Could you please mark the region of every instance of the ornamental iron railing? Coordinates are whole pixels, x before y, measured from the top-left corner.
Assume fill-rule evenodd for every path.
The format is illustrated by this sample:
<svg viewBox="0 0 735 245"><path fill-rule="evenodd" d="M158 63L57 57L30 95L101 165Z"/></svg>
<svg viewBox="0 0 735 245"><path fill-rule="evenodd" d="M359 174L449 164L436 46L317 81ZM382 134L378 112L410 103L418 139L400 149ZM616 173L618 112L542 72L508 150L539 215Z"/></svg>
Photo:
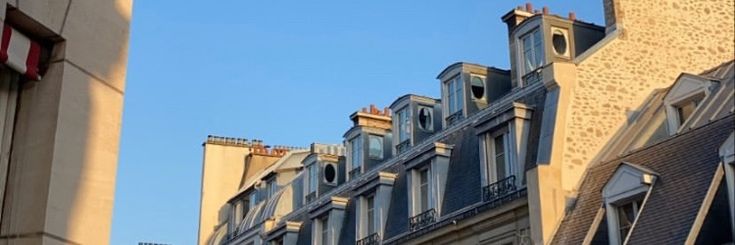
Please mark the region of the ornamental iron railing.
<svg viewBox="0 0 735 245"><path fill-rule="evenodd" d="M306 203L310 203L312 201L316 199L316 192L312 192L308 194L307 194L305 198Z"/></svg>
<svg viewBox="0 0 735 245"><path fill-rule="evenodd" d="M373 233L364 238L357 241L356 241L355 245L379 245L381 240L380 237L381 236L377 233Z"/></svg>
<svg viewBox="0 0 735 245"><path fill-rule="evenodd" d="M358 175L360 175L362 171L361 171L360 167L358 167L349 171L349 175L350 179L354 179L358 177L360 176Z"/></svg>
<svg viewBox="0 0 735 245"><path fill-rule="evenodd" d="M404 140L404 141L396 145L396 149L399 154L403 152L404 152L410 148L410 140Z"/></svg>
<svg viewBox="0 0 735 245"><path fill-rule="evenodd" d="M489 185L484 187L482 191L483 195L483 201L486 202L494 201L513 193L517 190L516 183L514 174L511 176L507 177Z"/></svg>
<svg viewBox="0 0 735 245"><path fill-rule="evenodd" d="M437 217L436 218L437 214L435 209L430 209L428 210L423 212L417 215L410 218L409 221L409 230L411 231L415 231L420 229L435 222Z"/></svg>
<svg viewBox="0 0 735 245"><path fill-rule="evenodd" d="M540 67L522 76L522 78L524 86L527 86L534 83L540 82L542 79L542 71L543 67Z"/></svg>

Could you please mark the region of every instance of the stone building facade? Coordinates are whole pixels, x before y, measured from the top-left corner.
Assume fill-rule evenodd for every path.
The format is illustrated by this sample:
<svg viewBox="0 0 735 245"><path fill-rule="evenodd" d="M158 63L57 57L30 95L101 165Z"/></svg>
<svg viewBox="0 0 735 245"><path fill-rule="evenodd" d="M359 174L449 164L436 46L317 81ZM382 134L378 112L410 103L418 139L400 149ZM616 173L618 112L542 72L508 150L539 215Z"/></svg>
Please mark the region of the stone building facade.
<svg viewBox="0 0 735 245"><path fill-rule="evenodd" d="M109 244L126 70L129 27L133 2L129 0L102 1L40 0L25 1L1 0L0 5L0 19L4 23L0 50L0 157L0 244Z"/></svg>
<svg viewBox="0 0 735 245"><path fill-rule="evenodd" d="M339 150L324 150L321 144L315 144L308 150L290 150L262 169L261 174L246 178L241 169L249 167L247 149L227 162L208 160L206 143L201 220L217 220L200 227L199 244L547 244L565 235L558 233L566 214L578 204L582 180L589 170L608 159L613 143L628 129L645 123L632 123L644 110L645 102L673 84L682 73L698 74L734 59L733 1L665 1L603 0L606 26L598 26L577 19L573 13L563 16L553 14L546 8L536 9L530 4L513 9L500 18L507 24L511 66L508 70L463 62L451 64L437 75L441 99L409 94L401 97L382 111L373 106L354 113L350 118L354 124L345 134ZM208 168L231 173L230 182L246 183L211 188L224 182L210 183ZM208 194L225 192L216 203L217 209L204 207ZM672 104L667 115L675 115L678 107L689 113L691 108Z"/></svg>

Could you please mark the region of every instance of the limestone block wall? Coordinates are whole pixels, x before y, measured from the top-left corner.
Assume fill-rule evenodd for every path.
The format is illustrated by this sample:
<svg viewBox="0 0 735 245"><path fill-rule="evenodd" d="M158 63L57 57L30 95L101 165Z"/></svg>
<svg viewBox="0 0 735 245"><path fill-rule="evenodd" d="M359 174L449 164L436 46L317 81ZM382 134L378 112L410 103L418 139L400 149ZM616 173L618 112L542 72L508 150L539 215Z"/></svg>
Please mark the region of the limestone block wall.
<svg viewBox="0 0 735 245"><path fill-rule="evenodd" d="M83 0L0 0L0 21L24 29L28 36L43 40L53 47L48 63L48 69L41 80L23 83L21 88L8 171L7 184L0 222L0 244L109 244L126 74L129 25L132 15L132 0L115 0L107 1Z"/></svg>
<svg viewBox="0 0 735 245"><path fill-rule="evenodd" d="M735 2L731 0L703 1L679 0L604 0L609 36L617 36L599 48L588 51L591 55L577 59L577 75L567 110L562 161L563 189L569 191L574 189L588 164L595 159L596 155L619 129L625 126L628 113L637 109L654 89L667 87L673 84L676 77L683 72L698 74L708 69L735 58ZM612 33L616 28L618 33Z"/></svg>

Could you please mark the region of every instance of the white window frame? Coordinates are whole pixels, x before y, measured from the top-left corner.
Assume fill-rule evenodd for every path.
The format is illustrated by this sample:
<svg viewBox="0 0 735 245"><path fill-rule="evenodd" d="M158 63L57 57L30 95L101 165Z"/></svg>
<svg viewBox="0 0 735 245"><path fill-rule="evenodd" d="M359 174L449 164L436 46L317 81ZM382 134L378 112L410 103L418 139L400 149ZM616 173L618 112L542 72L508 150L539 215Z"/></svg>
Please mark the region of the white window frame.
<svg viewBox="0 0 735 245"><path fill-rule="evenodd" d="M604 202L606 209L608 233L608 237L611 245L624 244L627 237L621 237L619 230L620 226L618 218L618 207L640 199L641 205L639 208L633 223L629 230L628 236L633 231L638 218L645 207L646 200L654 184L656 177L651 173L645 172L631 164L624 163L615 172L603 189L602 193Z"/></svg>
<svg viewBox="0 0 735 245"><path fill-rule="evenodd" d="M518 167L514 157L513 144L514 140L508 127L489 133L484 134L484 147L483 152L485 156L484 173L486 175L487 183L485 184L491 184L499 181L497 170L497 164L496 160L499 153L495 152L496 148L495 143L496 138L502 137L503 145L503 156L506 167L504 175L505 177L514 176L518 179Z"/></svg>
<svg viewBox="0 0 735 245"><path fill-rule="evenodd" d="M536 70L544 66L545 61L544 40L543 34L541 28L537 27L519 36L518 40L519 44L518 47L520 55L519 59L521 67L521 75L520 79L527 74ZM529 40L531 43L531 47L529 51L531 51L532 59L533 64L529 64L526 58L527 51L525 46L526 40ZM538 34L539 40L534 39ZM536 65L535 62L540 62Z"/></svg>
<svg viewBox="0 0 735 245"><path fill-rule="evenodd" d="M469 94L473 101L481 101L485 102L487 101L488 87L486 76L477 74L470 74L469 85ZM483 91L483 96L480 98L475 98L474 93L474 91L472 91L473 84L473 80L474 78L478 78L482 81Z"/></svg>
<svg viewBox="0 0 735 245"><path fill-rule="evenodd" d="M427 164L427 166L416 168L411 170L411 198L412 196L410 217L420 214L431 209L435 209L438 216L438 212L436 204L435 182L430 164ZM421 195L420 176L422 171L427 171L427 207L422 207L421 200Z"/></svg>
<svg viewBox="0 0 735 245"><path fill-rule="evenodd" d="M396 124L397 133L396 135L397 139L397 143L400 144L406 141L411 141L411 119L410 121L411 115L410 106L406 106L396 111L396 119L397 117Z"/></svg>
<svg viewBox="0 0 735 245"><path fill-rule="evenodd" d="M446 113L445 119L457 113L464 113L465 109L464 97L465 91L464 85L462 77L462 73L461 73L447 80L443 84L444 96L443 100L446 101Z"/></svg>
<svg viewBox="0 0 735 245"><path fill-rule="evenodd" d="M709 88L712 86L713 81L702 81L701 78L687 74L682 74L675 83L664 98L665 109L667 118L669 133L671 135L681 132L689 121L694 120L693 116L700 109L701 103L707 100L711 92ZM697 99L700 103L695 108L689 118L683 121L680 120L678 111L679 105L692 101Z"/></svg>
<svg viewBox="0 0 735 245"><path fill-rule="evenodd" d="M314 219L315 226L314 233L314 238L315 244L322 245L330 245L334 244L333 237L333 232L329 224L330 216L329 218L329 213L318 217Z"/></svg>
<svg viewBox="0 0 735 245"><path fill-rule="evenodd" d="M357 219L358 223L356 240L360 240L374 233L379 233L379 217L377 205L377 198L376 193L372 192L360 196L359 199L360 204L360 208L357 213ZM370 230L370 210L372 207L372 218L373 222L372 233ZM373 201L373 205L371 208L368 201L371 197Z"/></svg>
<svg viewBox="0 0 735 245"><path fill-rule="evenodd" d="M375 134L368 134L368 158L376 160L383 160L385 157L385 137L381 135ZM371 148L372 150L372 139L374 138L378 138L380 143L380 152L379 156L374 156L370 153L372 153Z"/></svg>
<svg viewBox="0 0 735 245"><path fill-rule="evenodd" d="M350 169L348 172L359 168L362 172L362 167L364 163L364 147L365 143L362 134L358 134L358 135L350 139L349 142Z"/></svg>

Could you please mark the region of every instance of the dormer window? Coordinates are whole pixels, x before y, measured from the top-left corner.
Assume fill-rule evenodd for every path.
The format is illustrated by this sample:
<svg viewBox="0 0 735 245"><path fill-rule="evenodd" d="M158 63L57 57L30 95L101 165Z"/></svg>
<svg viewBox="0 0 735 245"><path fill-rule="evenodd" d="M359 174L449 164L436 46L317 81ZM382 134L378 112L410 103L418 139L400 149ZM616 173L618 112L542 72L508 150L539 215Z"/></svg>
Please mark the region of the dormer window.
<svg viewBox="0 0 735 245"><path fill-rule="evenodd" d="M566 29L556 28L558 27L551 27L552 39L552 46L554 54L561 57L570 58L569 46L568 37L568 33Z"/></svg>
<svg viewBox="0 0 735 245"><path fill-rule="evenodd" d="M461 75L459 75L445 83L447 94L446 98L448 102L448 111L447 115L451 117L457 114L461 114L463 107L463 86L462 82Z"/></svg>
<svg viewBox="0 0 735 245"><path fill-rule="evenodd" d="M315 163L306 166L307 175L305 179L305 203L308 203L314 200L316 197L318 185L318 165Z"/></svg>
<svg viewBox="0 0 735 245"><path fill-rule="evenodd" d="M329 216L327 215L323 215L325 216L319 218L317 224L319 233L315 240L317 241L317 244L328 245L334 244L332 242L332 240L330 235L329 222Z"/></svg>
<svg viewBox="0 0 735 245"><path fill-rule="evenodd" d="M420 129L423 130L427 132L433 132L434 128L433 121L434 121L433 116L433 108L425 106L419 106L418 109L418 124Z"/></svg>
<svg viewBox="0 0 735 245"><path fill-rule="evenodd" d="M485 92L486 94L485 85L485 77L484 77L477 75L472 75L471 78L471 92L473 100L480 101L485 99Z"/></svg>
<svg viewBox="0 0 735 245"><path fill-rule="evenodd" d="M363 160L363 139L361 135L359 135L350 140L350 155L351 169L350 174L353 178L353 170L355 175L361 173L361 167Z"/></svg>
<svg viewBox="0 0 735 245"><path fill-rule="evenodd" d="M643 198L639 197L627 203L621 204L616 207L617 216L618 224L618 231L621 239L623 239L627 237L638 214L642 203L642 199Z"/></svg>
<svg viewBox="0 0 735 245"><path fill-rule="evenodd" d="M523 58L524 65L523 66L523 74L529 73L539 68L543 65L544 60L544 56L542 36L540 29L537 28L529 33L521 37Z"/></svg>
<svg viewBox="0 0 735 245"><path fill-rule="evenodd" d="M384 140L382 136L376 135L371 135L373 134L369 135L369 154L368 154L371 159L382 160L384 157L384 145L383 147Z"/></svg>
<svg viewBox="0 0 735 245"><path fill-rule="evenodd" d="M716 82L703 77L689 74L682 74L664 97L664 101L668 124L669 134L672 135L685 130L685 125L692 125L696 123L696 116L693 117L698 107L711 91L710 90Z"/></svg>
<svg viewBox="0 0 735 245"><path fill-rule="evenodd" d="M410 140L410 120L409 109L410 108L406 107L397 112L398 123L398 142L401 143L405 142Z"/></svg>
<svg viewBox="0 0 735 245"><path fill-rule="evenodd" d="M676 112L677 120L679 123L679 125L684 125L684 124L688 118L692 115L694 111L700 103L702 98L701 97L703 96L695 96L693 97L685 100L679 103L680 104L673 105L677 113Z"/></svg>
<svg viewBox="0 0 735 245"><path fill-rule="evenodd" d="M631 232L633 228L638 216L642 211L644 206L646 194L651 191L657 175L648 168L628 163L623 163L616 171L603 188L602 193L606 212L609 242L614 245L625 244L626 239Z"/></svg>

